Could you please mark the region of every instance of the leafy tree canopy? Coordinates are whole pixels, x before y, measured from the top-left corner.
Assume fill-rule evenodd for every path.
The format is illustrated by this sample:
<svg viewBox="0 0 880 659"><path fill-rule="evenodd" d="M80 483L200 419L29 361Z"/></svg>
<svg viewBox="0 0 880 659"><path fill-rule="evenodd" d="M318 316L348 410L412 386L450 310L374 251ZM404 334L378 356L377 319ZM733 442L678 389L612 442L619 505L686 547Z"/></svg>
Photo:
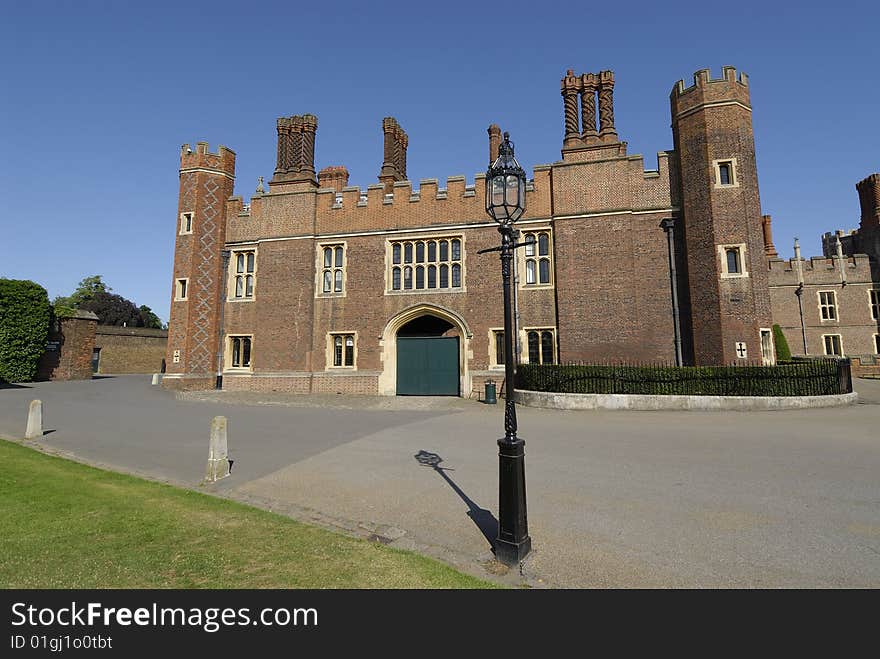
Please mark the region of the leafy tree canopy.
<svg viewBox="0 0 880 659"><path fill-rule="evenodd" d="M60 316L70 315L75 309L90 310L98 316L99 324L136 327L162 328L162 322L147 305L138 306L133 302L117 294L112 293L112 288L104 282L101 275L91 275L83 278L73 293L68 297L60 296L53 301L56 314Z"/></svg>
<svg viewBox="0 0 880 659"><path fill-rule="evenodd" d="M151 308L145 305L141 305L139 308L141 322L143 327L158 329L163 329L163 325L160 319L151 309Z"/></svg>

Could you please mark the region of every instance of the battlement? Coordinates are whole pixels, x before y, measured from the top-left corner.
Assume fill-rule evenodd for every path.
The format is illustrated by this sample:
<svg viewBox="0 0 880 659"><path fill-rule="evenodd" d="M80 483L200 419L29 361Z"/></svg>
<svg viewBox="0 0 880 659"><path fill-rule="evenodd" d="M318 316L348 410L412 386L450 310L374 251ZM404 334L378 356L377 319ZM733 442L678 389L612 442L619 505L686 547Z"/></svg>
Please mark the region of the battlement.
<svg viewBox="0 0 880 659"><path fill-rule="evenodd" d="M411 180L394 181L389 193L384 184L374 184L366 187L350 186L337 190L331 187L317 189L316 196L318 233L332 233L357 230L422 228L434 225L480 223L489 221L485 211L485 173L477 173L471 185L463 175L449 176L443 188L437 178L420 179L417 190ZM541 217L549 215L550 178L550 165L535 167L535 178L526 185L526 217Z"/></svg>
<svg viewBox="0 0 880 659"><path fill-rule="evenodd" d="M685 87L683 79L678 81L673 88L673 94L683 95L698 88L703 88L711 84L724 83L730 84L735 83L748 87L748 76L744 72L740 72L738 80L736 68L732 66L722 66L722 76L719 78L711 78L711 70L707 68L699 70L693 74L694 83L690 87Z"/></svg>
<svg viewBox="0 0 880 659"><path fill-rule="evenodd" d="M841 283L841 272L838 258L818 257L811 257L800 261L800 269L805 285L833 285ZM771 286L796 286L799 282L797 259L793 258L788 260L778 259L768 259L768 266ZM847 283L870 282L872 277L870 260L867 254L857 254L843 258Z"/></svg>
<svg viewBox="0 0 880 659"><path fill-rule="evenodd" d="M188 143L181 146L180 163L180 169L207 169L216 170L234 177L235 171L235 162L236 156L235 152L223 145L219 145L216 153L210 152L208 142L197 142L194 150Z"/></svg>
<svg viewBox="0 0 880 659"><path fill-rule="evenodd" d="M698 107L734 102L743 105L746 109L750 109L750 96L748 80L748 76L741 71L737 76L737 70L731 66L723 66L721 78L712 78L710 69L702 69L694 73L694 82L691 86L685 87L684 81L680 80L674 85L670 95L673 113L673 117Z"/></svg>

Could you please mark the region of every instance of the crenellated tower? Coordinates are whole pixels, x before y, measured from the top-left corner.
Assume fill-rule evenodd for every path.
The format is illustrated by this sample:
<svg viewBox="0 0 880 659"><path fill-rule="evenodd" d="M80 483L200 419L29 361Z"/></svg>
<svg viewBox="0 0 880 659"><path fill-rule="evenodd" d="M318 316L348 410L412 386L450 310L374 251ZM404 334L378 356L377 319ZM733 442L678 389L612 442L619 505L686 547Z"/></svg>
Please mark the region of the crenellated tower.
<svg viewBox="0 0 880 659"><path fill-rule="evenodd" d="M872 257L880 270L880 173L873 173L856 184L856 188L859 195L861 214L860 227L858 231L858 249Z"/></svg>
<svg viewBox="0 0 880 659"><path fill-rule="evenodd" d="M711 79L709 70L698 71L690 88L680 81L674 86L670 97L673 134L678 166L678 194L686 246L686 257L692 307L691 318L695 364L703 365L772 359L772 346L766 344L771 318L765 250L764 224L760 205L748 78L731 67L723 67L721 79Z"/></svg>
<svg viewBox="0 0 880 659"><path fill-rule="evenodd" d="M179 176L180 181L171 305L164 386L178 389L203 389L213 387L217 368L221 310L225 297L223 283L225 273L222 260L226 229L225 204L233 192L235 169L235 152L221 145L216 153L209 152L207 142L198 142L194 151L188 143L181 147Z"/></svg>

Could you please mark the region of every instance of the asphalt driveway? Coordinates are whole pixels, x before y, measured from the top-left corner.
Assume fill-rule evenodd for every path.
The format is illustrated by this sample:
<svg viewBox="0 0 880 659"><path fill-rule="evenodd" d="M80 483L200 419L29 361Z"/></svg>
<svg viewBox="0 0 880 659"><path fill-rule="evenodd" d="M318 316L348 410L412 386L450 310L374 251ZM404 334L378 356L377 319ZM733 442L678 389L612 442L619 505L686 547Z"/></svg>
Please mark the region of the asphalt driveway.
<svg viewBox="0 0 880 659"><path fill-rule="evenodd" d="M520 575L506 575L508 580L567 587L879 587L880 575L880 381L856 383L864 402L854 407L777 412L683 412L559 411L519 408L520 434L525 438L530 531L535 549ZM0 390L0 434L19 438L24 432L28 402L37 397L44 402L44 446L97 463L197 488L206 463L210 419L219 413L228 416L230 453L235 462L231 477L204 489L327 525L364 531L396 546L417 549L479 574L488 558L497 500L497 438L502 432L502 407L455 399L387 399L360 397L261 397L209 395L207 400L177 400L172 393L150 386L148 376L118 376L79 382L42 383ZM442 458L438 470L426 464L427 452Z"/></svg>

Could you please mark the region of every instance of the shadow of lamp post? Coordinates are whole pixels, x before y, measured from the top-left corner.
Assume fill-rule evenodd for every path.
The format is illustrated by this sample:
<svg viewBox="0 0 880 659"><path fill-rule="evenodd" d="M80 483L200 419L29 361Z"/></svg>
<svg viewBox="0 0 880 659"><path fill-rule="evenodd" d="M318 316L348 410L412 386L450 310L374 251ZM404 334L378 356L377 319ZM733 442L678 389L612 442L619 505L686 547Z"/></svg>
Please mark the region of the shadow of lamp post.
<svg viewBox="0 0 880 659"><path fill-rule="evenodd" d="M531 551L531 539L528 534L524 466L524 440L517 438L517 423L514 396L514 311L512 301L512 266L514 249L526 243L516 243L514 224L523 214L525 209L525 172L514 157L514 147L509 138L509 133L505 132L504 139L499 148L499 156L489 167L486 174L486 213L498 223L498 230L501 235L501 246L478 252L500 251L503 285L505 388L504 438L498 440L499 450L499 518L498 535L494 547L497 560L507 565L516 565Z"/></svg>

